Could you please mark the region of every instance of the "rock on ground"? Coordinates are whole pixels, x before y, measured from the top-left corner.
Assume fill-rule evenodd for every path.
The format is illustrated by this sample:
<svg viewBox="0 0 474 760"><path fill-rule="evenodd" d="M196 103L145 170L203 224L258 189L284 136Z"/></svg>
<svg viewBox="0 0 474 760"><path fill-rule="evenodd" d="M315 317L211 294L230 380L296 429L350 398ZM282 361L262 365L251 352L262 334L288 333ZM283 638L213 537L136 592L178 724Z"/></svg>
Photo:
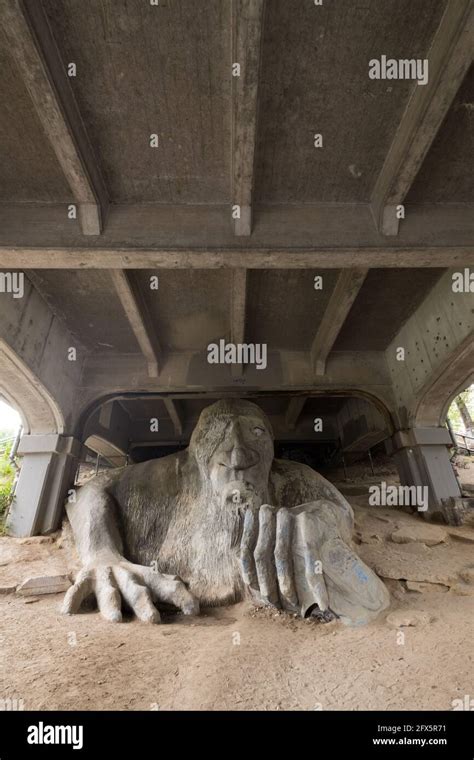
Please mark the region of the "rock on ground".
<svg viewBox="0 0 474 760"><path fill-rule="evenodd" d="M453 529L449 531L449 535L457 540L472 544L474 543L474 534L472 530L462 529Z"/></svg>
<svg viewBox="0 0 474 760"><path fill-rule="evenodd" d="M474 588L471 584L465 583L460 582L452 587L452 592L458 595L463 596L469 596L474 595Z"/></svg>
<svg viewBox="0 0 474 760"><path fill-rule="evenodd" d="M398 529L391 534L391 540L395 543L405 543L418 542L423 543L428 546L433 546L447 541L447 531L441 527L433 525L420 523L421 524L406 525Z"/></svg>
<svg viewBox="0 0 474 760"><path fill-rule="evenodd" d="M25 579L16 589L17 593L23 595L30 595L34 596L46 594L64 593L72 583L68 575L52 575L50 576L39 576Z"/></svg>
<svg viewBox="0 0 474 760"><path fill-rule="evenodd" d="M474 567L468 567L462 569L459 574L462 579L465 583L472 584L474 585Z"/></svg>
<svg viewBox="0 0 474 760"><path fill-rule="evenodd" d="M386 622L390 627L397 628L404 627L425 625L431 622L432 618L429 613L421 610L409 609L411 610L398 610L391 613L386 617Z"/></svg>
<svg viewBox="0 0 474 760"><path fill-rule="evenodd" d="M447 592L449 589L449 587L443 584L436 583L420 582L407 580L406 584L407 590L420 593L427 592Z"/></svg>

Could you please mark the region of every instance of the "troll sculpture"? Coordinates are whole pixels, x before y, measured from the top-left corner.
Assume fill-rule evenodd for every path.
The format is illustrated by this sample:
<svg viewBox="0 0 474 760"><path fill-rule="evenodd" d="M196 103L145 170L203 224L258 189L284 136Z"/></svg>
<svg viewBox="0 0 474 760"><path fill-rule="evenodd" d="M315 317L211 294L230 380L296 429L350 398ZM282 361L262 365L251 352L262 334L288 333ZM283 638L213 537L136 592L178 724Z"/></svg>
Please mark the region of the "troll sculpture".
<svg viewBox="0 0 474 760"><path fill-rule="evenodd" d="M201 414L186 451L101 474L81 488L76 502L68 505L67 511L83 567L65 597L63 612L76 613L87 596L95 595L100 612L109 622L122 620L122 599L141 621L160 622L159 603L182 609L185 614L198 614L201 607L234 603L247 597L260 605L269 605L304 616L313 615L325 622L337 617L347 624L365 624L389 605L389 594L383 583L358 557L352 547L353 512L349 504L333 485L305 464L274 459L273 438L270 422L258 406L248 401L224 400L207 407Z"/></svg>

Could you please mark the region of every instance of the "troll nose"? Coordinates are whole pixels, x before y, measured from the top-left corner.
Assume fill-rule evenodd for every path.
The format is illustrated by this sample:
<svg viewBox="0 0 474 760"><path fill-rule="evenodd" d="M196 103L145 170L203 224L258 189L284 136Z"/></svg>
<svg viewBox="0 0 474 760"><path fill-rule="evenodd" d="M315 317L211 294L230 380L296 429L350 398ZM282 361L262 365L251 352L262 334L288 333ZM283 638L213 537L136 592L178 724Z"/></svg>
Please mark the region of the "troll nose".
<svg viewBox="0 0 474 760"><path fill-rule="evenodd" d="M244 448L241 446L234 446L230 451L224 462L225 465L234 469L245 469L255 464L255 456L249 450Z"/></svg>
<svg viewBox="0 0 474 760"><path fill-rule="evenodd" d="M258 454L250 449L245 444L240 430L237 425L231 432L224 451L221 457L221 464L229 468L236 469L245 469L252 466L258 462Z"/></svg>

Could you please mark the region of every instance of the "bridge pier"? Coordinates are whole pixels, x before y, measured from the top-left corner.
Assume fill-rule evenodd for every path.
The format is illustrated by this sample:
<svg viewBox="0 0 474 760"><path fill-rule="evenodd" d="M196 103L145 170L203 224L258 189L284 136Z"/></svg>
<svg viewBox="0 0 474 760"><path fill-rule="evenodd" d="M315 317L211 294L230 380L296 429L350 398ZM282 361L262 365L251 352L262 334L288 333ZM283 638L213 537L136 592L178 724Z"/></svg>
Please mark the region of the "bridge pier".
<svg viewBox="0 0 474 760"><path fill-rule="evenodd" d="M387 443L387 451L394 456L399 473L400 481L402 486L414 486L427 488L428 502L428 510L420 513L429 520L442 515L443 501L448 498L461 496L460 487L450 460L448 447L452 444L451 437L447 428L442 427L436 428L415 428L397 432Z"/></svg>
<svg viewBox="0 0 474 760"><path fill-rule="evenodd" d="M64 502L68 488L72 483L75 469L81 450L81 442L70 436L51 434L44 435L26 435L22 437L18 452L22 457L22 464L19 479L7 522L8 532L15 536L22 537L49 533L58 528L61 520Z"/></svg>

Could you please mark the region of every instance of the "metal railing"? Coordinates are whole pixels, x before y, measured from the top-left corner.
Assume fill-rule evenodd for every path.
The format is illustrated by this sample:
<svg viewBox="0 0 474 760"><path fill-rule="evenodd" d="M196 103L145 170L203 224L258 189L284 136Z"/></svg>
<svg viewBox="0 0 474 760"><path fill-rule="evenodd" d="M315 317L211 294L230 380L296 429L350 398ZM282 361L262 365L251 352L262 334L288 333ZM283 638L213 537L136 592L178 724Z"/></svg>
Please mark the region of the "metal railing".
<svg viewBox="0 0 474 760"><path fill-rule="evenodd" d="M0 440L0 456L3 456L9 449L11 444L16 440L16 436L11 436L13 437L5 438Z"/></svg>
<svg viewBox="0 0 474 760"><path fill-rule="evenodd" d="M454 431L454 435L456 442L456 447L467 451L468 455L474 454L474 437L472 436L461 433Z"/></svg>

